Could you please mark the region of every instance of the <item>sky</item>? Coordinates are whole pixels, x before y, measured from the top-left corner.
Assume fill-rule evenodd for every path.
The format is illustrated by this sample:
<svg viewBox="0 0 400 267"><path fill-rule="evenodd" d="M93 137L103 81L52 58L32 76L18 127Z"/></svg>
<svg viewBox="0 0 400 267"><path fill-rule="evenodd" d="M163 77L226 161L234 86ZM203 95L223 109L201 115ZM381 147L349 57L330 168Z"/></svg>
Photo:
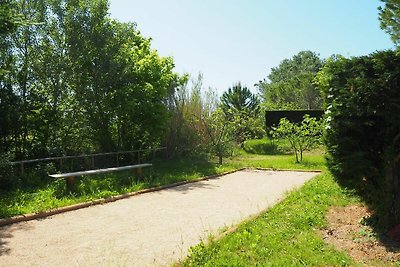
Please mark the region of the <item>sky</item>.
<svg viewBox="0 0 400 267"><path fill-rule="evenodd" d="M255 84L267 77L272 67L277 67L282 60L292 57L300 51L310 50L319 54L321 58L326 58L333 54L340 54L347 57L366 55L375 51L394 48L389 35L380 29L377 8L382 3L378 0L144 0L110 0L110 9L111 17L123 22L135 22L142 35L152 38L152 46L160 55L173 57L176 66L175 71L181 74L188 73L194 77L199 73L203 73L203 85L207 88L212 87L220 95L235 83L240 82L256 92Z"/></svg>

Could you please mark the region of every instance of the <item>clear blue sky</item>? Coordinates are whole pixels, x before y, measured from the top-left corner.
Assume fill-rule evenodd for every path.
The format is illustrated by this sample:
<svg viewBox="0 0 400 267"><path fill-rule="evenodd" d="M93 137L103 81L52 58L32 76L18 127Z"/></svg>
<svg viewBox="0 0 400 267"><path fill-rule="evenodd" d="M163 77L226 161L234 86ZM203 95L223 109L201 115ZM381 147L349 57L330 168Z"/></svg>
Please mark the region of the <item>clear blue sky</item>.
<svg viewBox="0 0 400 267"><path fill-rule="evenodd" d="M172 56L175 61L177 73L187 72L194 75L200 72L204 74L204 85L215 88L220 94L238 81L253 89L253 85L267 76L271 68L277 66L284 58L289 58L303 50L309 50L319 53L323 59L333 54L341 54L347 57L365 55L377 50L390 49L393 45L388 35L380 29L379 24L377 7L381 4L379 0L157 0L110 0L111 17L124 22L136 22L142 34L153 39L152 46L163 56Z"/></svg>

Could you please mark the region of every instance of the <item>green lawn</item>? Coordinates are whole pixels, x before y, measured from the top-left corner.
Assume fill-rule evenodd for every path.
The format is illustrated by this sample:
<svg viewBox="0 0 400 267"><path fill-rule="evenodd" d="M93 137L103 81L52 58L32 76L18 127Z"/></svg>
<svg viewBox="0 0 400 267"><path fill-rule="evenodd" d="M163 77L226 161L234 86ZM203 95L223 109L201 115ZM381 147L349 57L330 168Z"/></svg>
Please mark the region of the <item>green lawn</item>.
<svg viewBox="0 0 400 267"><path fill-rule="evenodd" d="M325 214L330 207L347 205L358 201L353 195L340 188L329 173L325 172L305 184L300 190L293 192L283 201L254 219L239 226L233 233L229 234L218 240L210 240L208 245L201 244L192 248L189 257L178 265L185 266L346 266L354 264L347 254L338 251L323 242L322 238L318 235L316 230L325 227Z"/></svg>
<svg viewBox="0 0 400 267"><path fill-rule="evenodd" d="M72 193L67 192L64 179L56 180L50 179L46 182L33 186L28 186L8 192L0 192L0 218L10 217L16 215L39 212L96 199L113 196L125 193L138 191L142 189L169 184L176 182L191 180L210 175L217 174L245 167L256 167L280 169L324 169L324 161L322 155L312 155L306 156L303 163L296 164L293 155L278 155L274 156L260 155L255 155L242 152L239 155L225 160L222 166L215 164L213 160L197 159L179 159L164 161L155 161L153 167L145 169L145 176L143 180L139 181L134 177L133 172L127 171L95 176L82 177L78 179L76 192Z"/></svg>
<svg viewBox="0 0 400 267"><path fill-rule="evenodd" d="M42 211L77 203L87 201L181 181L191 180L209 175L221 173L245 167L305 170L323 170L322 174L313 179L297 191L290 193L286 199L258 217L242 224L233 232L217 240L210 239L207 245L203 243L191 249L189 257L178 265L189 266L298 266L302 265L321 266L343 266L354 265L348 255L338 251L323 242L322 238L318 236L317 231L325 226L325 215L328 209L333 206L350 204L358 201L353 195L340 188L326 169L322 152L316 151L306 154L302 163L296 163L293 155L280 154L276 155L259 155L236 150L236 156L225 159L223 166L215 165L214 160L196 159L178 159L167 161L155 161L153 167L146 169L144 181L137 181L129 171L99 176L82 177L78 180L76 193L67 193L64 180L51 181L40 186L26 188L0 194L0 216L4 217Z"/></svg>

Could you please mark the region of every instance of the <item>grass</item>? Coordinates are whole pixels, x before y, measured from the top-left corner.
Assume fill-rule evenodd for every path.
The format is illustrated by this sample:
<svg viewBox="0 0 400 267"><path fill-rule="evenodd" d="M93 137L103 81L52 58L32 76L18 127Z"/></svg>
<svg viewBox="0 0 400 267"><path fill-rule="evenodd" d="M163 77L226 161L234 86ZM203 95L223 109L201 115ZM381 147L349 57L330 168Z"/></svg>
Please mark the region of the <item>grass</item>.
<svg viewBox="0 0 400 267"><path fill-rule="evenodd" d="M78 177L75 192L67 192L64 179L52 180L41 177L45 182L34 185L30 185L8 192L0 192L0 218L8 217L30 213L35 213L92 200L113 196L129 192L133 192L148 188L169 184L176 182L196 179L204 176L221 173L234 169L229 166L220 166L211 163L203 159L192 160L186 159L179 159L171 161L162 161L154 162L154 166L143 170L145 175L142 180L137 180L134 176L133 172L128 171L109 173L102 175Z"/></svg>
<svg viewBox="0 0 400 267"><path fill-rule="evenodd" d="M275 140L265 137L261 139L256 139L246 140L243 145L243 149L248 153L252 154L265 155L290 154L290 145L288 141L286 140Z"/></svg>
<svg viewBox="0 0 400 267"><path fill-rule="evenodd" d="M343 206L360 201L351 193L341 188L326 169L322 151L315 151L306 154L302 163L296 163L294 156L281 153L273 155L261 155L237 150L234 157L226 159L222 167L207 160L201 159L178 159L171 161L161 161L155 162L153 167L145 170L145 179L137 181L130 172L123 172L98 176L84 177L80 178L75 193L68 193L65 189L65 182L61 180L51 181L38 186L32 186L0 194L0 217L4 217L42 211L95 199L111 196L176 182L196 179L201 177L246 167L270 168L275 169L323 170L323 173L305 184L302 188L289 194L287 198L256 218L241 224L232 233L228 234L231 229L222 229L228 233L219 239L211 238L207 244L201 243L191 249L188 258L184 261L177 264L181 266L343 266L356 265L346 253L338 251L326 244L318 234L316 230L321 229L326 225L325 215L328 209L333 206Z"/></svg>
<svg viewBox="0 0 400 267"><path fill-rule="evenodd" d="M344 190L335 182L330 174L326 172L306 183L300 190L292 193L283 201L259 216L255 219L242 224L232 233L218 240L211 240L207 246L203 243L192 248L189 257L179 266L303 266L347 266L355 264L347 254L338 251L323 242L322 238L316 233L316 229L322 229L326 224L325 215L330 206L342 206L359 201L352 194Z"/></svg>
<svg viewBox="0 0 400 267"><path fill-rule="evenodd" d="M238 153L234 157L226 159L222 166L215 164L216 160L209 161L204 159L179 159L164 161L155 161L153 167L144 169L145 176L143 180L138 181L130 171L110 173L103 175L84 177L80 177L77 182L77 190L73 193L67 192L64 179L57 180L47 179L43 173L40 178L44 181L35 185L34 183L9 192L0 192L0 218L4 218L24 214L41 212L57 208L92 200L113 196L125 193L138 191L142 189L169 184L182 181L187 181L210 175L217 174L245 167L255 167L279 169L300 169L307 170L324 168L324 160L321 154L308 154L300 165L296 163L293 155L256 155L247 153L242 151Z"/></svg>

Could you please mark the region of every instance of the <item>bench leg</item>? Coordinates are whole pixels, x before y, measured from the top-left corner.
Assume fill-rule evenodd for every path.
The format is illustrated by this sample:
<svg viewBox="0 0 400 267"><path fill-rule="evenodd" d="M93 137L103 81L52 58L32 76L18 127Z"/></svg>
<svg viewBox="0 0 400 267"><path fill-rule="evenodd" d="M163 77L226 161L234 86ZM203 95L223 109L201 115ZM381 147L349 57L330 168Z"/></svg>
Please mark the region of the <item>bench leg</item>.
<svg viewBox="0 0 400 267"><path fill-rule="evenodd" d="M66 183L68 191L74 191L75 185L75 177L73 176L69 177L66 178Z"/></svg>
<svg viewBox="0 0 400 267"><path fill-rule="evenodd" d="M136 167L135 172L137 178L142 178L143 175L142 168L137 168Z"/></svg>

